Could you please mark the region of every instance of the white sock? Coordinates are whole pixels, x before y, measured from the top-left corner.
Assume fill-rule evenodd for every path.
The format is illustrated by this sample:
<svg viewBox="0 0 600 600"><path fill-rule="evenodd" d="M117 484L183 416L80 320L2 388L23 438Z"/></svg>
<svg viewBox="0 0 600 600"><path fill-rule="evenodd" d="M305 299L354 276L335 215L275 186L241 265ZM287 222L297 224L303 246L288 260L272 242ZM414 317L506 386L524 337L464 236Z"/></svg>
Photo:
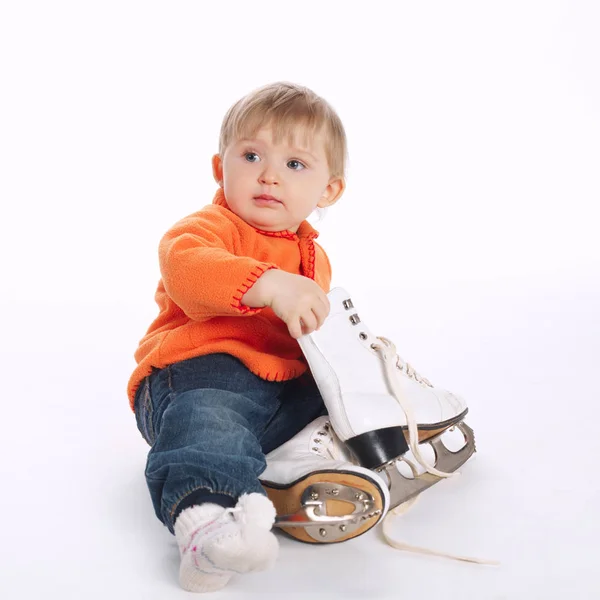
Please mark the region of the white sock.
<svg viewBox="0 0 600 600"><path fill-rule="evenodd" d="M234 574L265 570L273 566L277 558L279 546L277 539L271 530L276 514L274 506L267 497L257 493L241 495L235 508L225 509L217 504L207 503L190 507L182 511L176 520L174 527L181 557L180 572L180 584L186 590L196 592L205 592L218 590L225 586Z"/></svg>

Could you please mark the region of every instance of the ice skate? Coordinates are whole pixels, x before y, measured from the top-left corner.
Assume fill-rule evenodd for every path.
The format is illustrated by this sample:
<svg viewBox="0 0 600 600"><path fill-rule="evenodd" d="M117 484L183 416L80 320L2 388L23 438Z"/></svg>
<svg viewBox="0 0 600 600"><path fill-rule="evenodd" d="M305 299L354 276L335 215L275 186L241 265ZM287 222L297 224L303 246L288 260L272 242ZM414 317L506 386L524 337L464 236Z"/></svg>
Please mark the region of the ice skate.
<svg viewBox="0 0 600 600"><path fill-rule="evenodd" d="M386 479L391 491L391 508L395 508L457 470L475 451L473 431L462 421L469 410L463 399L445 390L435 387L398 356L394 344L386 338L374 336L359 316L348 293L343 288L334 288L328 295L331 306L330 314L320 329L298 340L327 408L335 433L356 458L353 462L380 473ZM455 426L463 435L466 444L456 452L449 450L442 442L443 433ZM430 464L421 452L419 444L430 443L435 455L434 464ZM404 475L397 468L397 460L402 460L408 465L410 474ZM412 458L403 457L410 449Z"/></svg>
<svg viewBox="0 0 600 600"><path fill-rule="evenodd" d="M333 543L345 541L365 533L384 518L390 506L390 497L386 483L377 473L351 463L338 454L337 450L344 448L336 438L328 417L319 417L290 440L267 455L267 468L260 477L261 483L277 510L276 526L300 541L311 543Z"/></svg>

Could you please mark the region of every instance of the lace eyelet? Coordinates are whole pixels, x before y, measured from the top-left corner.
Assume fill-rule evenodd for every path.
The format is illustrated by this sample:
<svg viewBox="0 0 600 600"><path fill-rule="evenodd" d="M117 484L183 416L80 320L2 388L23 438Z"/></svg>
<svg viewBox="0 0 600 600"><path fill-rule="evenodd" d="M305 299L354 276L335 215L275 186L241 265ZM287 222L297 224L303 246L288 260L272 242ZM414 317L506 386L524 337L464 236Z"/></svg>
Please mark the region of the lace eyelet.
<svg viewBox="0 0 600 600"><path fill-rule="evenodd" d="M355 313L349 317L349 319L352 324L352 325L356 325L361 322L359 315Z"/></svg>

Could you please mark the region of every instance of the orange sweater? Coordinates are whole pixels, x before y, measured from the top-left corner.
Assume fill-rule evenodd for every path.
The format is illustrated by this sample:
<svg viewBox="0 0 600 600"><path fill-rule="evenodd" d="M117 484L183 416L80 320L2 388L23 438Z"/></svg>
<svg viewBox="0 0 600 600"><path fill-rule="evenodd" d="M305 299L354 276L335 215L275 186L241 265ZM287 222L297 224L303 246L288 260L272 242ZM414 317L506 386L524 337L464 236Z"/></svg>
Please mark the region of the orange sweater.
<svg viewBox="0 0 600 600"><path fill-rule="evenodd" d="M258 230L233 213L227 205L223 192L219 187L212 204L176 223L163 237L159 245L159 256L161 275L155 297L160 311L140 343L134 357L138 364L129 381L127 391L132 411L136 391L140 383L152 370L193 357L214 353L227 353L240 359L251 372L266 380L283 381L301 376L308 368L297 341L290 336L286 324L269 308L251 308L241 304L241 298L267 269L276 268L311 278L327 293L331 282L331 268L326 253L314 240L319 234L307 221L303 221L296 234L289 231L270 232Z"/></svg>

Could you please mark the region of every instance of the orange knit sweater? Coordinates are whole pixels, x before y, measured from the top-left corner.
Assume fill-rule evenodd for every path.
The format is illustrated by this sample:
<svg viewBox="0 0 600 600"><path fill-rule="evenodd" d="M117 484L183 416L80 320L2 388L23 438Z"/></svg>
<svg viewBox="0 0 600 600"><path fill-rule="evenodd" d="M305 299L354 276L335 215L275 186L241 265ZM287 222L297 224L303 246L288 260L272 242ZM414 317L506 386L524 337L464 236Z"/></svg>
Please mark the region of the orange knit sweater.
<svg viewBox="0 0 600 600"><path fill-rule="evenodd" d="M161 276L155 297L160 312L140 342L134 357L138 364L129 381L127 391L132 411L136 391L140 383L152 370L193 357L214 353L226 353L237 357L257 376L270 381L283 381L301 376L308 368L297 341L290 336L286 324L269 308L251 308L241 304L241 298L267 269L276 268L311 278L327 293L331 282L331 268L326 253L314 240L319 234L307 221L303 221L296 233L288 231L269 232L259 230L248 224L229 209L220 187L211 204L176 223L163 237L159 245L159 257Z"/></svg>

